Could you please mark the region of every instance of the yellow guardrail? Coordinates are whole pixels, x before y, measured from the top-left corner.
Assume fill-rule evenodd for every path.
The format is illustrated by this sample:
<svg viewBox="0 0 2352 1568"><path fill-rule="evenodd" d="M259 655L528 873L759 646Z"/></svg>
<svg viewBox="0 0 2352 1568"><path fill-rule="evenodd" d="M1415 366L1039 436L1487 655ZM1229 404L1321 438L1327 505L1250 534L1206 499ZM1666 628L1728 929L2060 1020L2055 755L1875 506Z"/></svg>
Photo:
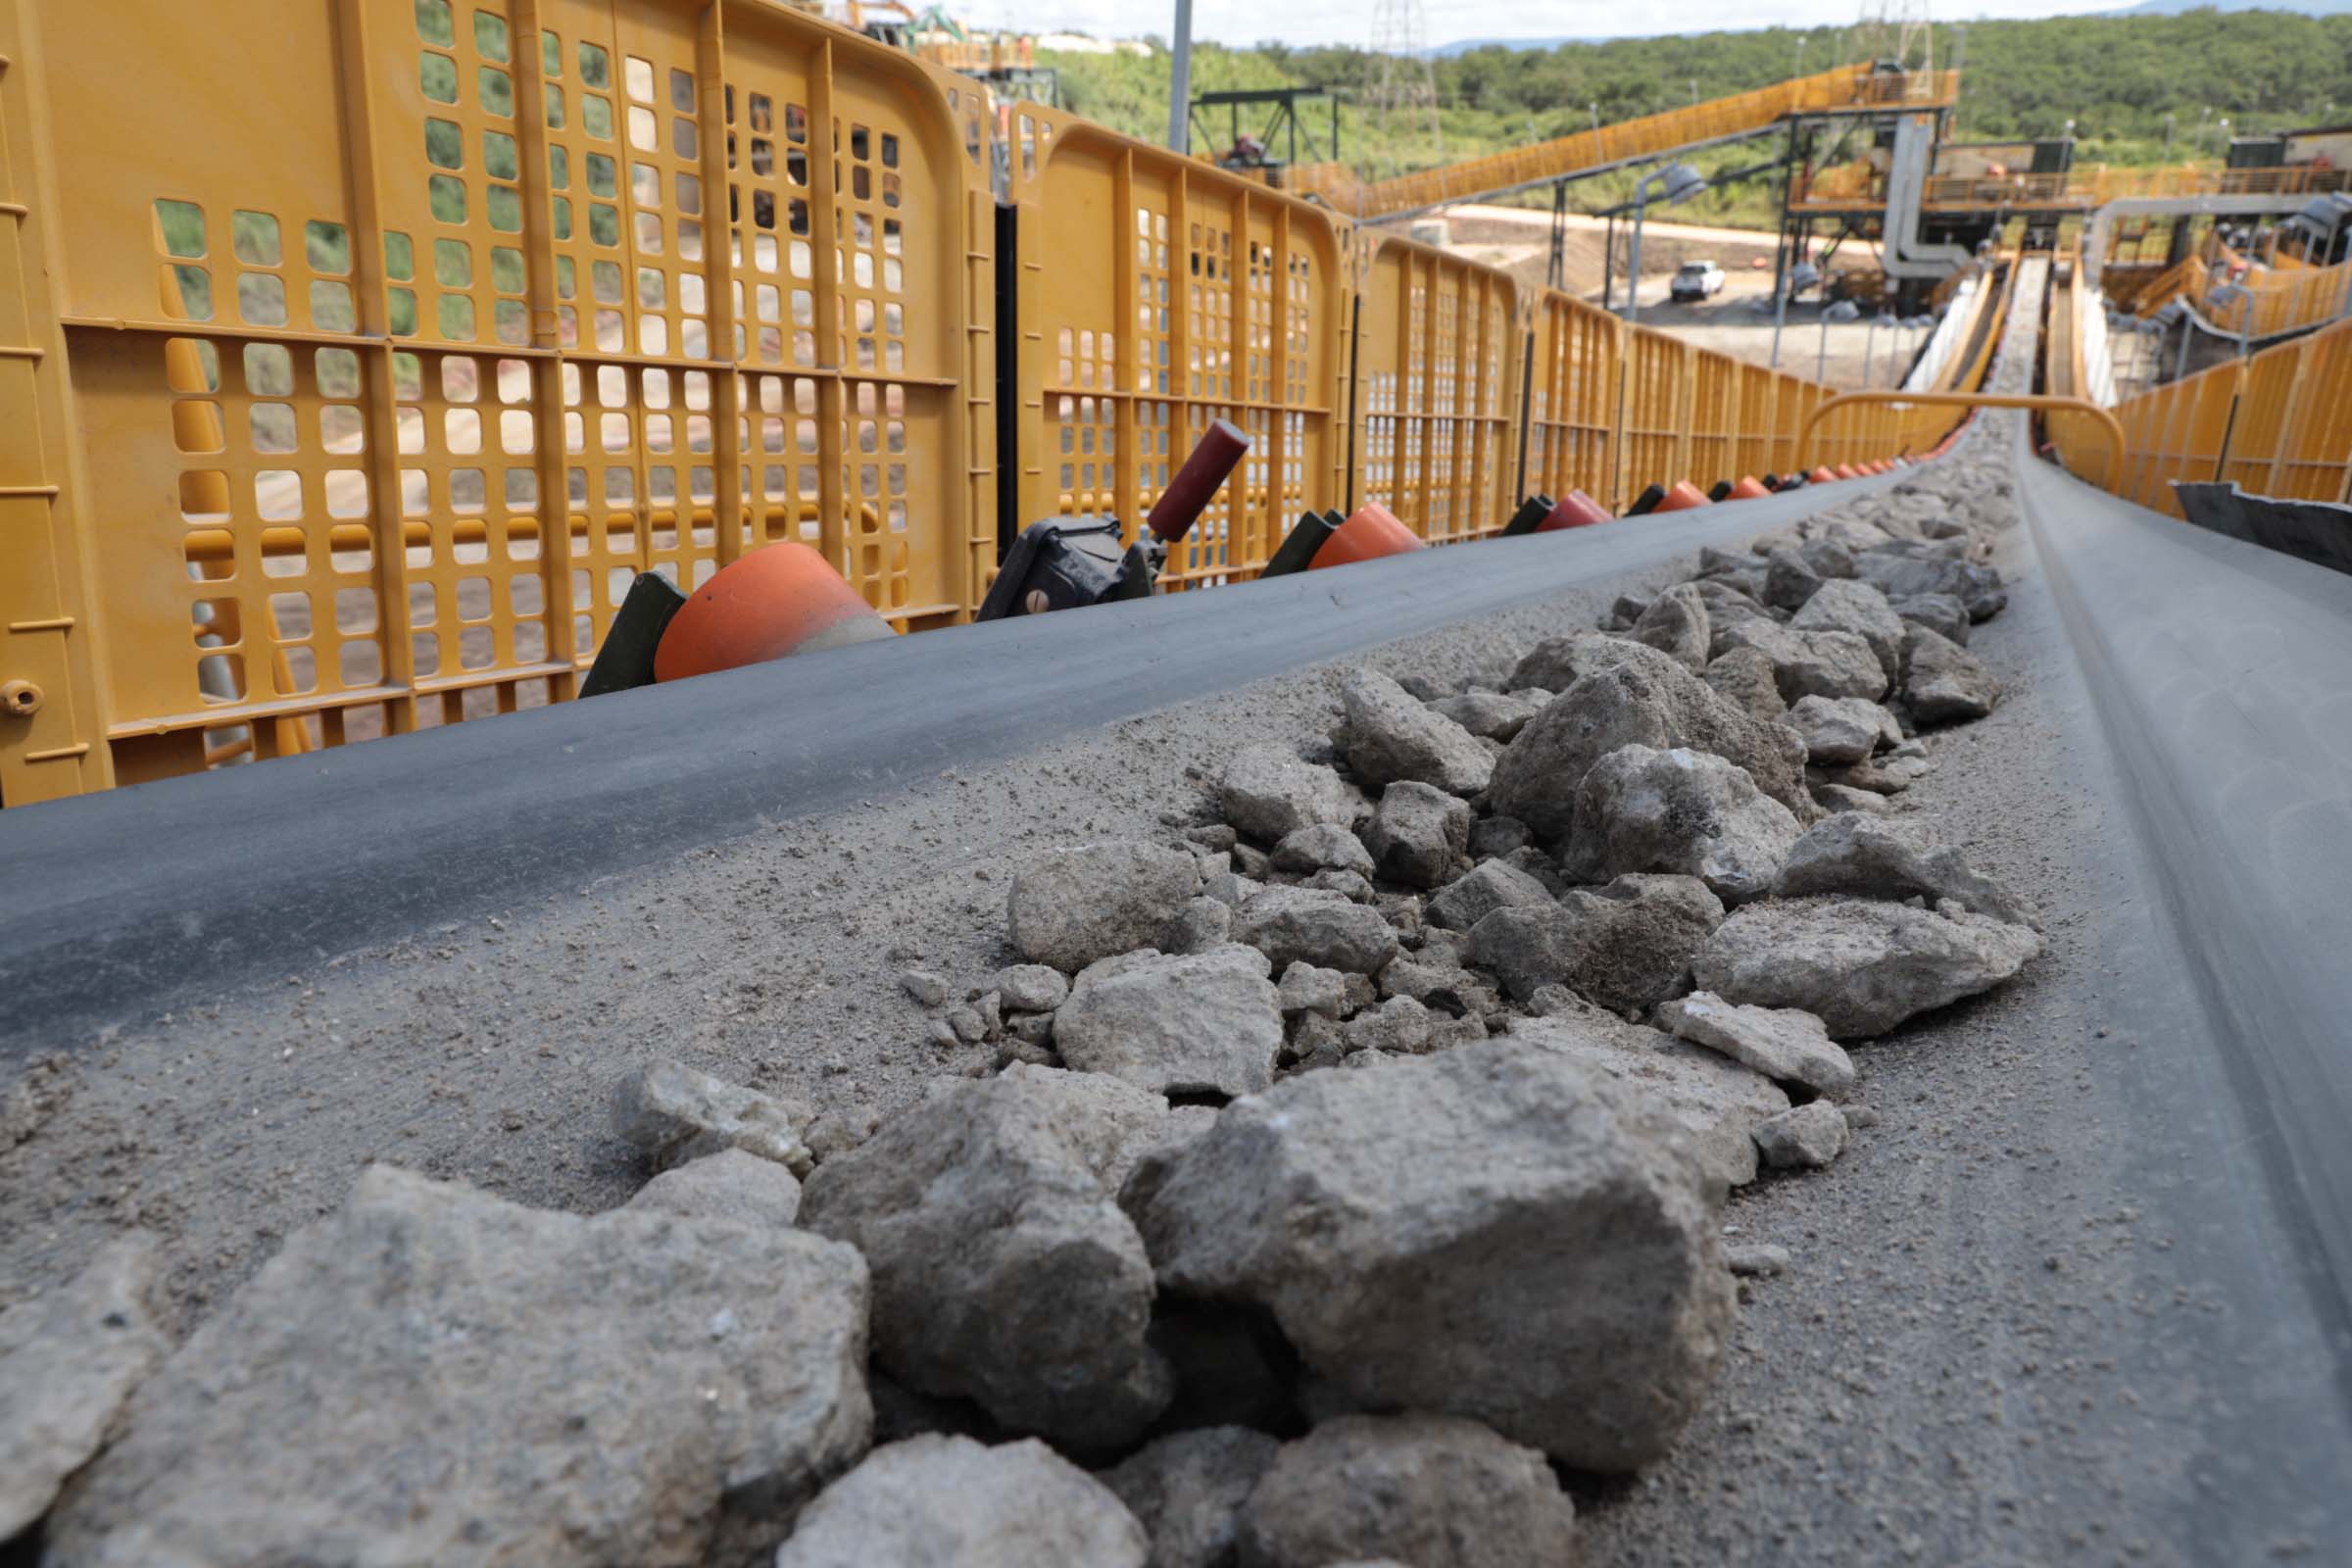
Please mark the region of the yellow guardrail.
<svg viewBox="0 0 2352 1568"><path fill-rule="evenodd" d="M744 552L783 539L815 547L879 612L908 632L970 618L1011 524L1090 512L1138 523L1204 426L1227 417L1253 437L1245 465L1168 564L1172 588L1251 577L1299 514L1377 497L1433 543L1494 533L1525 491L1581 489L1621 508L1645 486L1774 471L1927 450L1940 434L1920 416L1865 410L1807 439L1828 389L1718 356L1267 187L1032 105L993 113L975 84L767 0L320 0L252 29L235 0L180 0L131 28L80 0L0 0L0 801L10 806L568 701L639 571L690 589ZM1010 172L1011 247L988 176L1000 133Z"/></svg>
<svg viewBox="0 0 2352 1568"><path fill-rule="evenodd" d="M1859 65L1831 70L1760 89L1647 116L1540 143L1377 181L1360 181L1345 165L1298 165L1286 172L1285 188L1319 199L1336 210L1363 220L1391 217L1452 202L1460 202L1715 140L1758 131L1793 114L1872 107L1934 109L1956 102L1957 72L1882 73Z"/></svg>
<svg viewBox="0 0 2352 1568"><path fill-rule="evenodd" d="M2139 505L2180 516L2173 482L2235 481L2251 493L2289 499L2352 502L2352 318L2311 334L2224 364L2127 400L2111 412L2124 434L2125 460L2092 481ZM2083 433L2054 422L2049 437L2068 468L2085 476Z"/></svg>
<svg viewBox="0 0 2352 1568"><path fill-rule="evenodd" d="M2214 165L2190 165L2147 169L2084 168L2062 172L1931 176L1922 188L1922 208L1938 212L2069 208L2089 212L2118 199L2239 195L2316 194L2352 188L2352 171L2306 165L2262 169L2234 169ZM1800 182L1791 193L1791 207L1821 210L1841 210L1884 206L1886 182L1883 174L1866 182Z"/></svg>

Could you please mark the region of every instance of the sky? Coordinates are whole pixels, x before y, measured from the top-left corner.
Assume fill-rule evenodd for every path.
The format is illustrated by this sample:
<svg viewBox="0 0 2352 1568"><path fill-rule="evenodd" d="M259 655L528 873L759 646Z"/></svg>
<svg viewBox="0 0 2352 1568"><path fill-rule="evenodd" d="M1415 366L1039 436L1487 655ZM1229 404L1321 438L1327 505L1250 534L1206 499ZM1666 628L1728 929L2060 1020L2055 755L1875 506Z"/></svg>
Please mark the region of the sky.
<svg viewBox="0 0 2352 1568"><path fill-rule="evenodd" d="M1675 30L1683 18L1651 6L1581 0L1423 0L1425 45L1435 48L1463 38L1608 37ZM1194 0L1194 36L1238 45L1275 39L1295 44L1368 44L1376 0ZM1166 36L1171 29L1174 3L1140 4L1133 0L968 0L948 6L969 23L1038 32L1074 29L1102 37ZM1714 0L1688 10L1689 30L1797 25L1850 25L1859 14L1858 0ZM2113 10L2131 0L1976 0L1965 9L1969 16L2016 18ZM1934 8L1937 25L1960 19L1961 7Z"/></svg>

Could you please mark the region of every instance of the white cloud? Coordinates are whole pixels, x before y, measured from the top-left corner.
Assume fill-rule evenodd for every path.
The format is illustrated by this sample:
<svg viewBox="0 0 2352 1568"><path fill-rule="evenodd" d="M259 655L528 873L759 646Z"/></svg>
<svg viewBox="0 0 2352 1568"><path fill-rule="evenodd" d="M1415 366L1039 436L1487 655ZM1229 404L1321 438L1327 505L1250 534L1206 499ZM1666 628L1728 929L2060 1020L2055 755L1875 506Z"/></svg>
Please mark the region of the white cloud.
<svg viewBox="0 0 2352 1568"><path fill-rule="evenodd" d="M1460 38L1641 36L1660 30L1656 11L1592 0L1424 0L1427 42L1436 47ZM1195 0L1194 36L1241 45L1273 38L1296 44L1369 42L1373 0L1297 0L1269 5L1265 0ZM1167 36L1172 26L1174 4L1139 5L1130 0L1043 0L1015 5L1009 0L975 0L957 11L978 25L1041 32L1072 29L1105 37ZM1705 28L1847 25L1856 19L1856 0L1718 0L1690 15L1694 25ZM1969 9L1975 17L2026 18L2112 10L2129 0L1980 0ZM1953 19L1937 16L1938 28Z"/></svg>

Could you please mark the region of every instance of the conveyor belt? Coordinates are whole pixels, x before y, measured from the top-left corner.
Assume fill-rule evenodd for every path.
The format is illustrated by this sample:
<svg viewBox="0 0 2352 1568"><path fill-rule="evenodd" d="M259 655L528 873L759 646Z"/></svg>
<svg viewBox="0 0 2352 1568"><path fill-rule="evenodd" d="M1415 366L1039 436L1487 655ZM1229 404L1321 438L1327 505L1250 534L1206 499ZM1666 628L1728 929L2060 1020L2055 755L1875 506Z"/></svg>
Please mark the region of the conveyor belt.
<svg viewBox="0 0 2352 1568"><path fill-rule="evenodd" d="M673 851L855 804L950 766L978 766L1068 734L1544 596L1645 569L1708 544L1727 543L1896 481L1892 475L1524 540L1491 540L1325 571L1052 616L960 627L470 724L0 812L0 1056L67 1045L96 1028L241 980L640 865Z"/></svg>

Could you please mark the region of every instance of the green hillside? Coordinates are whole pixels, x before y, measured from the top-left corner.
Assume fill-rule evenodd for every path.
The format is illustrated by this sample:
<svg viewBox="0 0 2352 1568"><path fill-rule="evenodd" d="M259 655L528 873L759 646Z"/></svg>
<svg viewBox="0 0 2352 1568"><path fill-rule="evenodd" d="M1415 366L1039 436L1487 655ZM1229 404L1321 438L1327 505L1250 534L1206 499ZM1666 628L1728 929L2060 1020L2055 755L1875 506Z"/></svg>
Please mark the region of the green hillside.
<svg viewBox="0 0 2352 1568"><path fill-rule="evenodd" d="M2220 151L2225 119L2236 134L2352 118L2352 17L2199 10L2180 14L1980 22L1936 30L1937 65L1948 65L1957 45L1964 74L1958 132L1971 140L2056 135L2073 120L2082 163L2148 164ZM1846 52L1846 29L1769 29L1520 49L1487 46L1434 61L1441 126L1372 124L1353 103L1342 108L1341 140L1345 158L1370 173L1387 173L1569 133L1590 124L1593 105L1605 122L1764 85L1838 62ZM1168 59L1156 47L1151 57L1043 53L1039 62L1058 68L1065 107L1151 141L1165 133ZM1358 90L1366 73L1362 50L1266 45L1242 51L1205 43L1195 50L1195 90L1301 84ZM1682 214L1696 221L1767 221L1769 203L1759 189L1701 197ZM1620 180L1580 186L1574 200L1588 210L1611 200ZM1714 169L1760 160L1761 150L1737 150L1701 161ZM2168 152L2166 114L2176 117Z"/></svg>

